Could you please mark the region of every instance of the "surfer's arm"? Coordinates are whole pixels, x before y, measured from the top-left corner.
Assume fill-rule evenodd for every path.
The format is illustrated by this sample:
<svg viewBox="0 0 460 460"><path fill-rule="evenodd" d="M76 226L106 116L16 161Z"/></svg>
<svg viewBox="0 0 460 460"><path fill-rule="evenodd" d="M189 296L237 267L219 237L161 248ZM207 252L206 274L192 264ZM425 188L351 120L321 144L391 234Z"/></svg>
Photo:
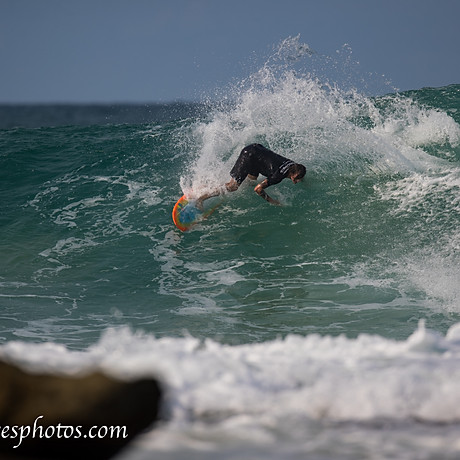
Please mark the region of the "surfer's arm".
<svg viewBox="0 0 460 460"><path fill-rule="evenodd" d="M280 205L282 204L278 201L272 198L263 190L269 186L268 181L266 178L264 181L263 181L254 188L254 190L257 194L263 198L271 204L276 205Z"/></svg>

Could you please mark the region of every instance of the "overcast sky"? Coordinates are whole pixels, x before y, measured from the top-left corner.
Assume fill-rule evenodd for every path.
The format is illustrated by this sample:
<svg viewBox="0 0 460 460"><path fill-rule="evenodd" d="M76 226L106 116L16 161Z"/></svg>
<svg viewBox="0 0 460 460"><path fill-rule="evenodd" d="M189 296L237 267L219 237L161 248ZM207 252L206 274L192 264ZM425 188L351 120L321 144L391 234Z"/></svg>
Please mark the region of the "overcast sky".
<svg viewBox="0 0 460 460"><path fill-rule="evenodd" d="M0 0L0 103L58 102L162 102L199 99L211 88L224 87L228 82L247 76L258 58L261 64L282 39L300 34L301 40L321 55L332 56L346 43L351 47L353 59L359 62L360 72L386 76L396 88L403 90L460 83L460 0L71 0Z"/></svg>

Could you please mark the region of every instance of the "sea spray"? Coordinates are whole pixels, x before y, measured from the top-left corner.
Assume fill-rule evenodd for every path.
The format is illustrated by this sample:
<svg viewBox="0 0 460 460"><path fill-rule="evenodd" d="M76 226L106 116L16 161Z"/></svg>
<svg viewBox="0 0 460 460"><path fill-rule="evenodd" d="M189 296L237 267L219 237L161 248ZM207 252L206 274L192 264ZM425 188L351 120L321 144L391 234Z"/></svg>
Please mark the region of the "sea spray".
<svg viewBox="0 0 460 460"><path fill-rule="evenodd" d="M366 96L353 87L345 89L327 79L320 79L312 69L304 69L313 65L310 60L313 53L307 45L299 42L299 37L282 42L272 57L257 71L240 84L230 88L224 103L215 105L205 121L197 122L189 134L198 148L192 156L185 175L181 175L181 186L184 192L198 194L219 188L229 177L228 173L242 148L251 142L259 142L296 161L306 164L311 176L332 175L359 175L378 172L388 174L413 172L433 167L459 144L460 127L447 113L418 105L409 97L402 95L385 96L378 98ZM433 157L433 145L447 146L437 150ZM303 71L291 68L303 64ZM326 61L331 68L337 64Z"/></svg>

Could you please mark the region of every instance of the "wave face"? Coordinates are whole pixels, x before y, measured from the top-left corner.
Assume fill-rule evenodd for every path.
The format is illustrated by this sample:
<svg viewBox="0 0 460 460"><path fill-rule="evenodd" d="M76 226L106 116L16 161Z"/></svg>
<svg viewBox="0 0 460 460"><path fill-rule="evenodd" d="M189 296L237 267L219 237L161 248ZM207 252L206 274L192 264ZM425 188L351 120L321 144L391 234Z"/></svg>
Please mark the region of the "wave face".
<svg viewBox="0 0 460 460"><path fill-rule="evenodd" d="M34 369L71 373L96 365L118 375L161 375L169 391L164 424L126 453L126 459L151 458L152 453L167 458L241 458L441 458L458 458L460 350L460 85L371 96L355 89L356 77L348 48L334 58L320 56L296 37L284 41L255 73L222 92L221 102L155 107L119 108L1 107L10 120L0 131L1 212L0 217L0 356ZM254 193L252 184L243 184L237 192L226 195L216 212L190 232L181 234L171 223L172 206L182 193L198 194L223 185L242 147L256 141L308 167L304 182L294 185L286 180L267 191L284 206L272 207Z"/></svg>

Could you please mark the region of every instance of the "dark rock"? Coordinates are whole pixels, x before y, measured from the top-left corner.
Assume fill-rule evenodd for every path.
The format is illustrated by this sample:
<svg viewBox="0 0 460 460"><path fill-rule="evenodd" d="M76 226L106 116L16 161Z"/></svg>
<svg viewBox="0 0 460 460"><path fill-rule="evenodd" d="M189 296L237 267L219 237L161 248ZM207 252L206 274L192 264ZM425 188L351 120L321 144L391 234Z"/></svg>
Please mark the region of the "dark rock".
<svg viewBox="0 0 460 460"><path fill-rule="evenodd" d="M140 432L157 420L161 397L161 387L155 379L144 379L133 381L121 381L100 372L94 372L81 376L65 376L28 373L14 365L0 361L0 458L23 459L33 458L52 459L81 459L86 457L102 459L110 458L134 438Z"/></svg>

